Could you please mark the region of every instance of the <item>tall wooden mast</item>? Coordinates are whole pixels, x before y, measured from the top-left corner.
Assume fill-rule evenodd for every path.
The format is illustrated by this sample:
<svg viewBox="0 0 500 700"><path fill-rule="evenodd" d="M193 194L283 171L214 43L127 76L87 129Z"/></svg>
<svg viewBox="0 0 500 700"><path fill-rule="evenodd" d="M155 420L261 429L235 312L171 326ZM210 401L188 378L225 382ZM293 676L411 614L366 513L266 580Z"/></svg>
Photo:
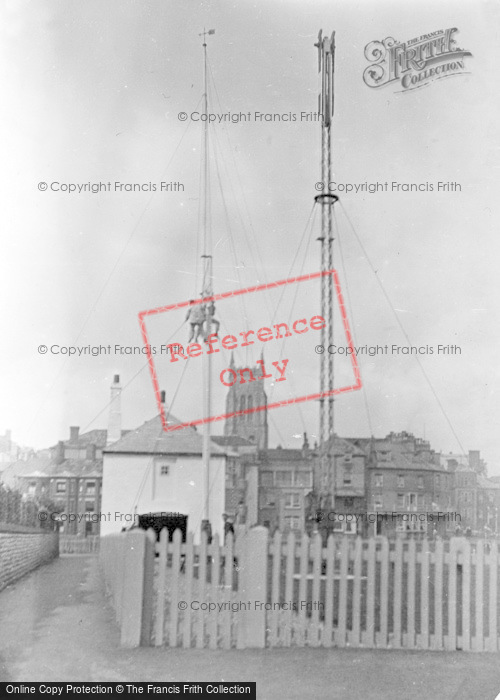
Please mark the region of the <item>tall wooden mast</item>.
<svg viewBox="0 0 500 700"><path fill-rule="evenodd" d="M331 128L334 109L334 33L329 37L323 37L321 29L318 36L318 41L315 45L318 49L318 68L320 76L319 111L321 118L321 180L323 187L322 193L314 198L321 207L321 271L333 270L333 207L338 198L329 192L329 184L332 180L331 153ZM319 462L316 476L315 491L322 509L334 507L335 489L334 424L334 397L331 395L320 399L319 424ZM327 323L321 332L321 343L325 350L320 356L320 393L332 392L334 388L334 369L333 356L327 349L333 344L334 334L334 306L333 279L332 275L324 275L321 279L321 314Z"/></svg>
<svg viewBox="0 0 500 700"><path fill-rule="evenodd" d="M202 258L203 266L202 297L205 301L205 329L206 337L210 336L212 324L212 315L210 311L210 303L213 292L213 268L211 230L209 219L209 146L208 113L207 46L206 39L207 35L214 34L214 29L202 33L203 38L204 72L203 115L205 115L203 131L202 201L202 211L203 251ZM210 447L211 423L207 421L204 425L202 452L202 461L204 478L203 491L203 517L201 529L206 531L210 538L211 533L210 512ZM212 376L212 355L204 352L202 361L204 418L209 418L212 414L212 405L211 398L212 388L211 384Z"/></svg>

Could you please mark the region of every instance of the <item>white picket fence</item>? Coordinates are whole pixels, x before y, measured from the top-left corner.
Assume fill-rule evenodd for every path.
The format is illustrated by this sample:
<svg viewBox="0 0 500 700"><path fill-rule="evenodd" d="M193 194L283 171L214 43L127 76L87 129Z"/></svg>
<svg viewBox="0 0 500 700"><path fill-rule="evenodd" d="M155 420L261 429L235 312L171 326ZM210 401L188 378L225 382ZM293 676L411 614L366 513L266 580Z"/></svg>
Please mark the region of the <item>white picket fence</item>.
<svg viewBox="0 0 500 700"><path fill-rule="evenodd" d="M158 544L153 533L125 533L103 538L102 551L109 587L122 609L118 616L136 619L135 643L199 648L234 648L290 646L390 648L479 651L500 651L500 599L498 542L471 541L463 537L446 541L368 539L331 535L325 548L319 535L297 539L292 532L286 537L278 532L269 540L267 528L255 527L233 542L230 535L223 547L216 536L209 545L203 535L201 545L194 545L191 534L183 544L178 530L170 542L165 529ZM124 590L129 586L135 589L135 598L129 596L127 605L137 608L123 610ZM133 646L130 635L123 643Z"/></svg>

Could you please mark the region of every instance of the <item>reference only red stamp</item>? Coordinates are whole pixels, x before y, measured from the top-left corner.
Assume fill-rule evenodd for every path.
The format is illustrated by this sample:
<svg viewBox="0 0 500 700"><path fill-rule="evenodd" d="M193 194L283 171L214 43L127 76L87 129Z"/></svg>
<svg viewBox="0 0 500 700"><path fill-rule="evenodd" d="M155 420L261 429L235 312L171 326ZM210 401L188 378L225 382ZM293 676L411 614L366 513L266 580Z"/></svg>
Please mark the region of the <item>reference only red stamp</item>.
<svg viewBox="0 0 500 700"><path fill-rule="evenodd" d="M337 270L329 270L217 294L208 298L189 300L141 312L138 316L154 391L164 431L168 432L267 410L320 399L361 389L362 384ZM265 404L246 407L242 410L229 412L214 411L212 416L195 415L180 423L168 421L161 398L161 389L166 387L170 403L184 389L185 394L200 388L206 379L203 368L204 356L210 356L212 384L215 388L213 406L222 405L224 395L233 385L265 381L271 395ZM318 282L327 275L332 276L337 302L337 311L345 342L350 351L346 359L350 366L343 367L342 385L325 392L309 391L318 366L317 353L327 350L320 345L328 321L318 312ZM200 392L191 394L190 410L202 412L202 402L196 399ZM264 323L248 323L250 305L254 311L252 317L264 318ZM284 298L287 293L290 298L290 309L284 309ZM159 346L151 342L154 332L160 339ZM272 311L264 309L271 298ZM336 323L336 338L340 333L340 325ZM154 331L149 327L154 323L158 324ZM272 294L279 296L273 303ZM347 369L351 374L351 379L346 375Z"/></svg>

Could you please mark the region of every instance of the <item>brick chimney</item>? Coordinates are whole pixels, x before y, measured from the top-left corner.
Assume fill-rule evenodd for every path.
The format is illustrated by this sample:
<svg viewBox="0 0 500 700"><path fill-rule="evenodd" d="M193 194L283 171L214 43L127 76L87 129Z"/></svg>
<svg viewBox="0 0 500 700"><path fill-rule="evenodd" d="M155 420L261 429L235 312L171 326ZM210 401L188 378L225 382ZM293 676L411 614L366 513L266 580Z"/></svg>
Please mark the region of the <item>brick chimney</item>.
<svg viewBox="0 0 500 700"><path fill-rule="evenodd" d="M113 385L111 385L110 406L106 445L111 445L121 438L121 388L119 375L114 375Z"/></svg>
<svg viewBox="0 0 500 700"><path fill-rule="evenodd" d="M78 440L79 436L79 426L71 426L70 429L70 442L75 442Z"/></svg>

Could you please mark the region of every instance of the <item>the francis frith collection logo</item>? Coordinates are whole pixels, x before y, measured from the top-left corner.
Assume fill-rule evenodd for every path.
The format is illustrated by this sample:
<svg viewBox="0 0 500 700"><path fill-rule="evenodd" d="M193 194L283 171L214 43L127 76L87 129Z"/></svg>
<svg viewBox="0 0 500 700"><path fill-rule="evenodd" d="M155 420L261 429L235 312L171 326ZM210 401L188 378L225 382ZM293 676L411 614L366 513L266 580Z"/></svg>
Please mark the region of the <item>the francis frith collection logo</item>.
<svg viewBox="0 0 500 700"><path fill-rule="evenodd" d="M365 48L365 57L372 64L364 70L363 79L366 85L371 88L378 88L399 81L403 91L414 89L425 85L434 80L461 74L467 73L464 58L473 56L470 52L458 47L453 37L458 30L456 27L432 32L402 43L389 36L382 41L372 41Z"/></svg>

